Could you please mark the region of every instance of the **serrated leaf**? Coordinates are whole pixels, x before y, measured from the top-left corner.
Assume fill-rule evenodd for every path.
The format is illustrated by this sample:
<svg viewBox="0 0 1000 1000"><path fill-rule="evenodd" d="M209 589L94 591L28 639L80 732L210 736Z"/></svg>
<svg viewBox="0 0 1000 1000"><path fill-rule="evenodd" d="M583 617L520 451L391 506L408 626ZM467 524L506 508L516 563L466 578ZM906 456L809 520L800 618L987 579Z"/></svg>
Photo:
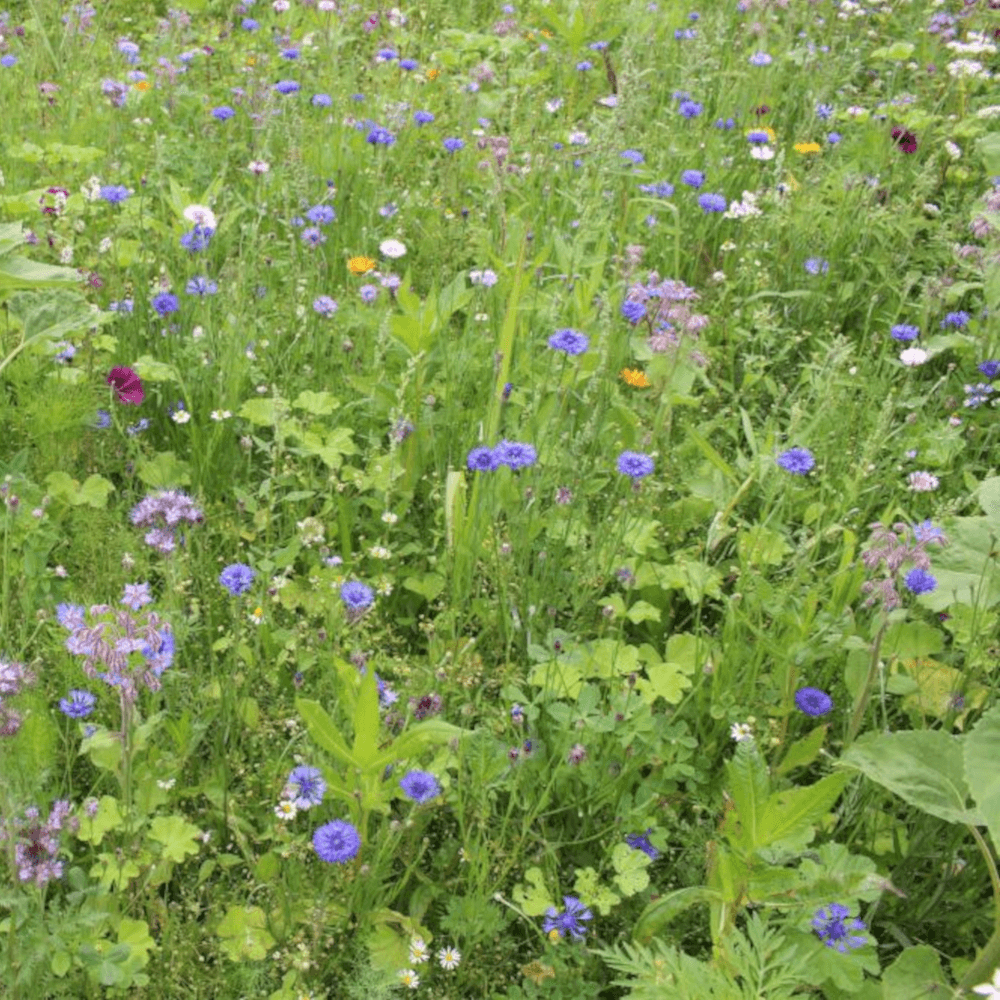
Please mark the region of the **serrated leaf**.
<svg viewBox="0 0 1000 1000"><path fill-rule="evenodd" d="M612 862L616 873L613 879L626 897L641 891L649 885L649 877L647 869L652 859L642 851L634 849L627 844L618 843L612 851Z"/></svg>
<svg viewBox="0 0 1000 1000"><path fill-rule="evenodd" d="M613 907L620 901L620 897L608 887L602 883L595 869L589 868L575 870L576 879L573 889L573 894L582 900L586 900L588 906L592 907L604 916L608 915Z"/></svg>
<svg viewBox="0 0 1000 1000"><path fill-rule="evenodd" d="M199 847L195 841L201 837L202 831L198 827L177 815L157 816L151 822L149 828L149 836L163 845L162 855L169 860L180 863L189 855L198 853Z"/></svg>
<svg viewBox="0 0 1000 1000"><path fill-rule="evenodd" d="M318 416L326 415L333 412L341 403L328 391L321 391L303 390L292 403L293 407L305 410L311 414Z"/></svg>
<svg viewBox="0 0 1000 1000"><path fill-rule="evenodd" d="M216 932L221 939L221 948L232 961L246 960L257 961L263 960L274 943L274 939L266 929L266 920L264 912L260 907L232 907L227 911Z"/></svg>
<svg viewBox="0 0 1000 1000"><path fill-rule="evenodd" d="M753 846L757 848L788 841L803 845L811 840L814 832L813 827L832 807L851 778L846 772L826 776L814 785L779 791L769 797L757 829Z"/></svg>
<svg viewBox="0 0 1000 1000"><path fill-rule="evenodd" d="M651 705L658 697L662 697L668 704L678 704L682 698L684 691L691 687L691 681L678 664L670 662L650 665L646 667L647 678L639 677L636 682L636 688L646 703Z"/></svg>

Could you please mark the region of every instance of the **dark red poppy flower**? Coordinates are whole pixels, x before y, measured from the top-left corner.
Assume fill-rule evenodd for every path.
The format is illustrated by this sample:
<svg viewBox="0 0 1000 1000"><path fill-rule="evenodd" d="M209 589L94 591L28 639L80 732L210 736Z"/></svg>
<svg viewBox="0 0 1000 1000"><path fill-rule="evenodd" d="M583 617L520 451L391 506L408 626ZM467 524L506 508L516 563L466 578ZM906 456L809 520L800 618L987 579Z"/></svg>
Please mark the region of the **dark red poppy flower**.
<svg viewBox="0 0 1000 1000"><path fill-rule="evenodd" d="M120 403L138 405L144 401L144 391L138 375L131 368L119 366L112 369L106 381L116 390Z"/></svg>
<svg viewBox="0 0 1000 1000"><path fill-rule="evenodd" d="M895 126L890 133L893 140L903 153L910 154L914 153L917 149L917 137L911 132L899 126Z"/></svg>

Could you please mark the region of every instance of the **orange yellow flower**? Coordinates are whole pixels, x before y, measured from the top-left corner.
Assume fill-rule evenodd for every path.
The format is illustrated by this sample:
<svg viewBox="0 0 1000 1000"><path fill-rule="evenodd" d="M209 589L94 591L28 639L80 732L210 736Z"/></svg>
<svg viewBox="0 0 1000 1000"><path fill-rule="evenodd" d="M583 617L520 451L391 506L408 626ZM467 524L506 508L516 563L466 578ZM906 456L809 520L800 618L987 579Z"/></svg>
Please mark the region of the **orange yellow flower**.
<svg viewBox="0 0 1000 1000"><path fill-rule="evenodd" d="M638 388L643 388L648 387L652 384L642 370L636 370L625 368L620 373L620 377L629 385Z"/></svg>
<svg viewBox="0 0 1000 1000"><path fill-rule="evenodd" d="M436 68L429 68L426 72L426 76L428 80L434 80L440 75L440 70Z"/></svg>
<svg viewBox="0 0 1000 1000"><path fill-rule="evenodd" d="M373 269L378 265L376 260L363 256L352 257L348 262L348 266L352 274L357 275L362 275Z"/></svg>
<svg viewBox="0 0 1000 1000"><path fill-rule="evenodd" d="M148 81L144 80L140 80L133 85L135 90L142 92L145 92L151 89L151 85Z"/></svg>
<svg viewBox="0 0 1000 1000"><path fill-rule="evenodd" d="M821 146L815 142L808 142L806 143L797 143L792 147L799 153L804 154L821 153Z"/></svg>

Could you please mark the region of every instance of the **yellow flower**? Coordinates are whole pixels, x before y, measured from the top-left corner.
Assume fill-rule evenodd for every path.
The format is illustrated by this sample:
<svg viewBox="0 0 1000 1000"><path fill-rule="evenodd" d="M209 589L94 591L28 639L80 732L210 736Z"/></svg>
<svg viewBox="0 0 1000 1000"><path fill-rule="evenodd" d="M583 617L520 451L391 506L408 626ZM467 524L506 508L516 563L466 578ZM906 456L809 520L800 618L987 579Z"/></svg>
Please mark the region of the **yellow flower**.
<svg viewBox="0 0 1000 1000"><path fill-rule="evenodd" d="M248 56L246 59L246 65L253 68L256 64L256 56Z"/></svg>
<svg viewBox="0 0 1000 1000"><path fill-rule="evenodd" d="M142 92L145 92L151 89L151 85L147 80L142 80L137 82L133 85L135 90Z"/></svg>
<svg viewBox="0 0 1000 1000"><path fill-rule="evenodd" d="M651 383L643 371L636 369L636 370L625 368L620 373L620 377L629 385L638 388L650 387Z"/></svg>
<svg viewBox="0 0 1000 1000"><path fill-rule="evenodd" d="M552 38L553 36L552 31L542 28L544 29L540 29L540 32L544 38Z"/></svg>
<svg viewBox="0 0 1000 1000"><path fill-rule="evenodd" d="M796 143L793 147L796 151L802 154L821 153L821 146L815 142L808 142L806 143Z"/></svg>
<svg viewBox="0 0 1000 1000"><path fill-rule="evenodd" d="M440 70L435 68L431 68L426 71L426 76L428 80L434 80L440 75Z"/></svg>
<svg viewBox="0 0 1000 1000"><path fill-rule="evenodd" d="M362 275L373 269L377 266L377 262L373 259L363 256L352 257L348 262L348 266L352 274L357 275Z"/></svg>

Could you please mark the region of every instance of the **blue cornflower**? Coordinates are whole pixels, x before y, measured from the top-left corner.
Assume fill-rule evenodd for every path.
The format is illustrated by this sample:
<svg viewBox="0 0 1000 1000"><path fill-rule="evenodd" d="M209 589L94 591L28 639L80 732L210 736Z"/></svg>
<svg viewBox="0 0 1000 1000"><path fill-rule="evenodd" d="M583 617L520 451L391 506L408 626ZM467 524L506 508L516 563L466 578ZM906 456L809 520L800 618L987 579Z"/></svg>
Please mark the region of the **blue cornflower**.
<svg viewBox="0 0 1000 1000"><path fill-rule="evenodd" d="M918 567L910 570L906 575L904 579L904 584L908 590L917 595L928 593L934 590L937 585L937 581L935 577L927 571Z"/></svg>
<svg viewBox="0 0 1000 1000"><path fill-rule="evenodd" d="M293 61L298 59L300 55L300 50L296 47L288 47L280 51L280 56L286 60Z"/></svg>
<svg viewBox="0 0 1000 1000"><path fill-rule="evenodd" d="M867 927L861 920L855 919L845 924L845 920L849 917L849 909L841 904L833 903L827 908L819 908L812 921L812 927L820 939L827 947L835 949L844 954L849 949L864 946L867 942L865 937L849 935L851 930L864 931Z"/></svg>
<svg viewBox="0 0 1000 1000"><path fill-rule="evenodd" d="M725 197L717 193L707 193L699 196L698 200L698 204L706 214L714 212L720 213L725 211L727 207Z"/></svg>
<svg viewBox="0 0 1000 1000"><path fill-rule="evenodd" d="M219 121L225 121L235 117L236 112L231 106L223 105L213 109L211 113L214 118Z"/></svg>
<svg viewBox="0 0 1000 1000"><path fill-rule="evenodd" d="M305 218L314 223L321 225L332 223L336 218L336 213L332 206L325 204L317 204L309 209L305 214Z"/></svg>
<svg viewBox="0 0 1000 1000"><path fill-rule="evenodd" d="M61 711L69 718L80 719L87 717L92 713L96 704L96 696L85 690L75 690L70 690L68 698L60 699L59 706Z"/></svg>
<svg viewBox="0 0 1000 1000"><path fill-rule="evenodd" d="M591 70L593 67L593 63L588 60L582 60L576 64L577 71L584 72Z"/></svg>
<svg viewBox="0 0 1000 1000"><path fill-rule="evenodd" d="M747 133L747 141L754 144L767 144L770 140L769 134L765 131L761 130L752 130Z"/></svg>
<svg viewBox="0 0 1000 1000"><path fill-rule="evenodd" d="M400 786L405 794L412 800L420 804L428 801L441 793L441 789L433 773L417 770L410 770L399 782Z"/></svg>
<svg viewBox="0 0 1000 1000"><path fill-rule="evenodd" d="M340 594L341 599L350 612L359 612L371 607L374 602L374 593L371 588L359 581L346 581L341 587Z"/></svg>
<svg viewBox="0 0 1000 1000"><path fill-rule="evenodd" d="M7 68L12 68L17 65L18 59L16 56L9 54L0 57L0 67Z"/></svg>
<svg viewBox="0 0 1000 1000"><path fill-rule="evenodd" d="M435 120L435 116L431 113L425 110L418 110L414 113L413 118L414 122L419 126L433 122Z"/></svg>
<svg viewBox="0 0 1000 1000"><path fill-rule="evenodd" d="M794 698L796 706L805 714L814 717L819 717L827 714L833 709L833 702L829 695L818 689L810 687L805 687L796 691Z"/></svg>
<svg viewBox="0 0 1000 1000"><path fill-rule="evenodd" d="M110 312L118 312L132 314L134 310L134 300L126 298L120 301L114 301L109 303L108 310Z"/></svg>
<svg viewBox="0 0 1000 1000"><path fill-rule="evenodd" d="M493 450L494 458L498 466L505 465L513 470L534 465L537 460L537 452L534 446L527 443L504 440L499 442Z"/></svg>
<svg viewBox="0 0 1000 1000"><path fill-rule="evenodd" d="M690 28L682 29L679 28L674 30L674 36L675 40L691 40L697 37L697 33L695 29Z"/></svg>
<svg viewBox="0 0 1000 1000"><path fill-rule="evenodd" d="M380 62L384 62L396 60L398 57L398 52L391 48L381 48L376 55L376 61Z"/></svg>
<svg viewBox="0 0 1000 1000"><path fill-rule="evenodd" d="M916 339L920 332L919 327L909 324L896 324L891 327L890 332L893 339L903 342L908 342Z"/></svg>
<svg viewBox="0 0 1000 1000"><path fill-rule="evenodd" d="M810 274L815 275L828 273L829 265L827 261L821 258L811 257L804 262L804 268Z"/></svg>
<svg viewBox="0 0 1000 1000"><path fill-rule="evenodd" d="M311 99L311 103L313 106L324 107L331 107L333 102L331 96L325 93L316 93Z"/></svg>
<svg viewBox="0 0 1000 1000"><path fill-rule="evenodd" d="M582 354L587 350L589 343L588 337L576 330L568 328L558 330L548 338L548 345L551 349L562 351L569 355L574 356Z"/></svg>
<svg viewBox="0 0 1000 1000"><path fill-rule="evenodd" d="M680 114L687 119L691 119L700 115L703 110L703 104L692 100L685 100L680 103L678 110Z"/></svg>
<svg viewBox="0 0 1000 1000"><path fill-rule="evenodd" d="M176 296L170 293L163 292L158 294L151 299L151 304L154 309L162 318L179 310L179 302Z"/></svg>
<svg viewBox="0 0 1000 1000"><path fill-rule="evenodd" d="M940 325L942 329L950 327L958 328L962 328L966 326L971 318L968 312L961 311L947 313Z"/></svg>
<svg viewBox="0 0 1000 1000"><path fill-rule="evenodd" d="M468 454L467 459L467 468L471 471L485 471L483 472L495 471L499 466L493 449L484 446L480 446L472 449Z"/></svg>
<svg viewBox="0 0 1000 1000"><path fill-rule="evenodd" d="M412 71L418 68L419 62L411 58L400 59L399 64L400 69L407 71Z"/></svg>
<svg viewBox="0 0 1000 1000"><path fill-rule="evenodd" d="M390 145L394 144L396 140L394 135L387 129L378 125L373 125L366 138L366 142L373 145Z"/></svg>
<svg viewBox="0 0 1000 1000"><path fill-rule="evenodd" d="M106 429L111 426L112 420L110 412L99 408L94 426L97 429Z"/></svg>
<svg viewBox="0 0 1000 1000"><path fill-rule="evenodd" d="M625 840L628 845L634 849L642 851L654 861L659 857L660 853L648 840L648 835L652 832L652 828L647 828L644 834L633 834L626 836Z"/></svg>
<svg viewBox="0 0 1000 1000"><path fill-rule="evenodd" d="M238 596L248 591L251 587L256 574L254 570L245 564L237 563L226 566L219 576L219 582L234 596Z"/></svg>
<svg viewBox="0 0 1000 1000"><path fill-rule="evenodd" d="M149 428L150 424L149 419L144 417L134 424L126 426L126 433L130 436L136 436Z"/></svg>
<svg viewBox="0 0 1000 1000"><path fill-rule="evenodd" d="M772 63L772 57L768 54L764 52L755 52L748 60L750 64L758 67L767 66Z"/></svg>
<svg viewBox="0 0 1000 1000"><path fill-rule="evenodd" d="M312 305L315 312L322 316L331 316L338 310L338 302L331 297L326 295L321 295L314 300Z"/></svg>
<svg viewBox="0 0 1000 1000"><path fill-rule="evenodd" d="M286 95L298 92L302 88L298 82L291 80L282 80L273 85L273 89L277 92L283 95Z"/></svg>
<svg viewBox="0 0 1000 1000"><path fill-rule="evenodd" d="M635 325L645 317L647 313L645 304L641 302L625 301L622 305L620 310L622 315L630 324Z"/></svg>
<svg viewBox="0 0 1000 1000"><path fill-rule="evenodd" d="M699 189L704 184L705 178L704 172L699 170L690 169L682 172L681 177L682 183L695 189Z"/></svg>
<svg viewBox="0 0 1000 1000"><path fill-rule="evenodd" d="M593 913L583 905L577 897L569 896L564 896L564 910L561 914L554 906L547 909L543 929L548 935L555 931L561 938L569 934L576 940L581 940L585 934L585 929L580 923L593 919Z"/></svg>
<svg viewBox="0 0 1000 1000"><path fill-rule="evenodd" d="M640 151L632 149L627 149L620 153L620 158L624 159L636 165L644 163L644 156Z"/></svg>
<svg viewBox="0 0 1000 1000"><path fill-rule="evenodd" d="M590 50L599 52L607 50L610 44L606 41L597 41L587 45Z"/></svg>
<svg viewBox="0 0 1000 1000"><path fill-rule="evenodd" d="M282 798L291 799L298 810L304 810L322 803L327 786L319 768L308 766L297 766L291 770L282 792Z"/></svg>
<svg viewBox="0 0 1000 1000"><path fill-rule="evenodd" d="M245 30L251 32L258 30L260 26L259 22L252 18L244 18L241 23L241 27Z"/></svg>
<svg viewBox="0 0 1000 1000"><path fill-rule="evenodd" d="M994 391L994 387L988 383L977 383L973 385L965 385L964 390L966 394L966 398L964 404L967 408L974 409L988 402L990 397Z"/></svg>
<svg viewBox="0 0 1000 1000"><path fill-rule="evenodd" d="M720 117L713 123L714 127L718 129L731 130L735 128L735 119L731 117L726 119Z"/></svg>
<svg viewBox="0 0 1000 1000"><path fill-rule="evenodd" d="M443 145L446 150L451 153L454 153L464 148L465 144L461 138L450 137L443 139Z"/></svg>
<svg viewBox="0 0 1000 1000"><path fill-rule="evenodd" d="M195 276L187 282L185 290L187 294L201 296L218 294L218 283L203 276Z"/></svg>
<svg viewBox="0 0 1000 1000"><path fill-rule="evenodd" d="M674 192L674 186L668 182L663 181L652 184L640 184L639 189L641 192L654 195L661 198L670 197Z"/></svg>
<svg viewBox="0 0 1000 1000"><path fill-rule="evenodd" d="M360 849L361 839L357 830L350 822L335 820L318 828L313 834L313 845L319 858L329 863L344 863L355 858Z"/></svg>
<svg viewBox="0 0 1000 1000"><path fill-rule="evenodd" d="M797 475L806 475L815 465L815 460L811 452L807 448L795 447L780 454L777 459L777 464L787 472Z"/></svg>
<svg viewBox="0 0 1000 1000"><path fill-rule="evenodd" d="M977 365L977 370L981 372L985 377L992 380L1000 376L1000 361L996 360L986 360Z"/></svg>
<svg viewBox="0 0 1000 1000"><path fill-rule="evenodd" d="M128 188L122 185L109 185L100 187L99 194L100 198L111 204L117 204L122 202L128 198L130 193Z"/></svg>
<svg viewBox="0 0 1000 1000"><path fill-rule="evenodd" d="M832 144L836 144L840 142L842 138L841 133L833 131L827 134L827 139L828 143Z"/></svg>
<svg viewBox="0 0 1000 1000"><path fill-rule="evenodd" d="M150 593L150 582L130 584L124 585L124 592L121 603L127 606L133 611L138 611L144 606L153 602L153 599Z"/></svg>
<svg viewBox="0 0 1000 1000"><path fill-rule="evenodd" d="M636 480L651 474L654 470L655 466L653 459L646 454L625 450L619 456L617 462L617 468L620 473Z"/></svg>
<svg viewBox="0 0 1000 1000"><path fill-rule="evenodd" d="M312 226L304 229L301 234L302 241L314 247L322 244L326 242L327 238L318 227Z"/></svg>
<svg viewBox="0 0 1000 1000"><path fill-rule="evenodd" d="M197 223L193 229L182 235L180 239L181 246L193 253L199 252L205 249L208 245L215 231L210 227L204 227Z"/></svg>
<svg viewBox="0 0 1000 1000"><path fill-rule="evenodd" d="M825 103L817 103L815 106L815 115L822 120L826 120L830 118L833 112L833 106Z"/></svg>

